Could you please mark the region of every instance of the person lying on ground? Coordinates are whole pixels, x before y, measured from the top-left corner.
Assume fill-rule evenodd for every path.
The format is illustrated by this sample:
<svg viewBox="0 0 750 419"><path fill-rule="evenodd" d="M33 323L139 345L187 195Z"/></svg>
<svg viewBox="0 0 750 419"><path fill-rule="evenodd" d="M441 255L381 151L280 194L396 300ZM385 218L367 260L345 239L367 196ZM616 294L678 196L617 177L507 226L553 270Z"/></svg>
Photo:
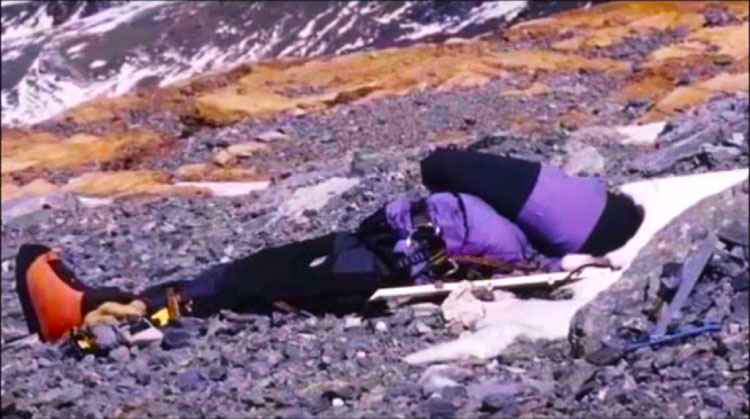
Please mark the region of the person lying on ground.
<svg viewBox="0 0 750 419"><path fill-rule="evenodd" d="M57 341L75 328L103 323L115 323L126 317L151 315L168 305L171 295L177 296L181 312L204 318L223 309L239 311L257 309L281 301L293 304L313 300L335 303L340 297L354 294L368 296L379 288L429 282L443 278L455 269L454 256L477 256L509 263L520 263L526 261L527 235L539 250L554 257L581 252L600 255L621 246L634 235L643 218L642 212L627 198L607 192L602 182L592 179L568 177L557 169L522 160L455 150L437 150L422 161L423 181L433 193L424 200L396 199L364 220L355 232L336 232L320 237L263 250L232 262L215 265L194 278L155 285L136 295L116 288L87 286L63 263L58 252L40 244L24 244L19 250L16 260L16 286L29 330L45 341Z"/></svg>

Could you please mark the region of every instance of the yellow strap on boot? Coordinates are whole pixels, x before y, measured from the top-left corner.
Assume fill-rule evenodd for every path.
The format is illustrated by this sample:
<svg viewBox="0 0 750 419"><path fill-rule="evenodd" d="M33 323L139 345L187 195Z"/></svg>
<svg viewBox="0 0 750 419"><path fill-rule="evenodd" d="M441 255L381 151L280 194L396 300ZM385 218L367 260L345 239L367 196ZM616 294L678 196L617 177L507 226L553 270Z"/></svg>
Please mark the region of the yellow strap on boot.
<svg viewBox="0 0 750 419"><path fill-rule="evenodd" d="M165 327L168 323L181 317L180 306L181 299L179 294L175 293L173 289L169 288L167 291L167 306L156 312L150 317L155 326L160 327Z"/></svg>

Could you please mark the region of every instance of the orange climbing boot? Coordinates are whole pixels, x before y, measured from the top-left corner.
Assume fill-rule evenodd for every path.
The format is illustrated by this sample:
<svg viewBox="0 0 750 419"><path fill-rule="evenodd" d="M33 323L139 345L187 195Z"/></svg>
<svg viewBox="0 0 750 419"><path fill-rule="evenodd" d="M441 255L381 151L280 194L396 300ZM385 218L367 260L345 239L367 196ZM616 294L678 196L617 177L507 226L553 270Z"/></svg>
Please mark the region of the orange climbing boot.
<svg viewBox="0 0 750 419"><path fill-rule="evenodd" d="M75 276L62 262L58 253L46 246L35 244L26 244L21 246L16 258L16 287L21 303L23 312L29 331L38 334L43 342L56 341L65 336L73 329L82 325L87 314L108 302L131 302L135 297L114 288L91 288L79 281Z"/></svg>

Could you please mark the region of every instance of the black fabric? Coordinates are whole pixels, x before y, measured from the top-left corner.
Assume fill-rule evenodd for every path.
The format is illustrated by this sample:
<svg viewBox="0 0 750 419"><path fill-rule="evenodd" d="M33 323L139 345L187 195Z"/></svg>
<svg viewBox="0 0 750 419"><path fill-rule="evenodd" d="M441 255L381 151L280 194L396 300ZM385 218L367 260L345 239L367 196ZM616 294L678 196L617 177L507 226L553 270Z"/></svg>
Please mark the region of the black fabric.
<svg viewBox="0 0 750 419"><path fill-rule="evenodd" d="M381 208L361 222L355 234L365 247L377 255L383 266L382 279L384 284L396 286L401 284L409 279L410 273L408 268L401 265L400 260L401 258L392 251L400 238L395 230L391 226L387 219L385 207Z"/></svg>
<svg viewBox="0 0 750 419"><path fill-rule="evenodd" d="M30 298L27 286L27 273L30 266L38 257L50 251L49 247L37 244L25 244L20 247L16 257L15 265L16 283L16 290L19 297L27 327L30 333L39 333L40 326Z"/></svg>
<svg viewBox="0 0 750 419"><path fill-rule="evenodd" d="M484 153L458 150L438 149L421 161L422 183L433 192L458 192L473 195L482 199L502 215L511 220L515 220L529 197L537 181L542 166L538 163Z"/></svg>
<svg viewBox="0 0 750 419"><path fill-rule="evenodd" d="M644 211L634 203L631 198L624 195L608 193L605 207L594 228L579 252L598 256L602 256L611 251L621 247L636 233L643 221Z"/></svg>
<svg viewBox="0 0 750 419"><path fill-rule="evenodd" d="M370 294L378 288L385 270L376 254L367 247L356 235L349 233L334 233L317 238L266 249L227 264L217 265L190 281L177 281L159 285L148 289L139 298L143 299L150 313L166 306L166 290L171 287L193 301L193 316L207 316L221 309L241 310L251 306L259 307L278 300L293 300L325 296L333 298L338 295L361 294Z"/></svg>

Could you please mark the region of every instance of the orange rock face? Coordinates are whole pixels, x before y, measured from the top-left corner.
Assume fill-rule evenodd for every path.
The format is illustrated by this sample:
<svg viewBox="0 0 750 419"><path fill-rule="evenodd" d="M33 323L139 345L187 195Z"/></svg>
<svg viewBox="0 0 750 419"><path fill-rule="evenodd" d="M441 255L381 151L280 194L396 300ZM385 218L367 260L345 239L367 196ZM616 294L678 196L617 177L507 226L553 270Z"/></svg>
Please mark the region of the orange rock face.
<svg viewBox="0 0 750 419"><path fill-rule="evenodd" d="M164 140L154 133L134 131L114 134L106 137L102 137L85 134L76 134L65 139L50 133L25 133L14 129L2 137L2 175L8 174L26 169L30 169L40 167L50 169L62 169L75 167L90 163L105 163L130 157L135 158L142 158L144 154L157 151L165 144Z"/></svg>
<svg viewBox="0 0 750 419"><path fill-rule="evenodd" d="M246 65L222 74L201 77L172 86L89 102L68 111L60 118L77 123L105 125L112 128L97 136L80 131L68 137L46 130L2 129L2 164L3 194L14 195L32 193L28 186L18 184L19 175L32 180L39 170L98 170L93 174L81 176L64 187L68 190L97 195L119 195L129 191L165 193L175 180L253 180L261 176L251 168L238 167L237 158L269 152L265 147L254 144L231 146L217 160L183 166L174 173L151 171L106 171L126 168L115 163L126 160L140 168L148 166L149 158L168 155L172 139L164 133L124 128L122 113L131 109L167 111L211 125L227 125L243 121L275 117L284 112L317 112L348 103L356 103L428 89L445 91L482 85L494 79L533 78L525 87L503 93L505 97L531 97L555 92L535 76L583 70L601 72L621 81L624 87L611 92L606 100L621 104L636 100L654 103L639 122L662 120L726 92L748 93L748 2L613 2L518 24L501 35L463 42L395 48L313 59L282 59ZM600 52L632 38L667 30L681 30L687 34L671 44L661 45L647 55L637 72L626 59L601 58ZM518 115L509 125L520 132L532 132L543 125L579 128L591 122L591 115L574 110L561 113L556 121L537 121L533 115ZM732 13L735 19L725 26L707 27L703 12L708 7L721 7ZM447 132L424 140L439 142L463 141L461 133ZM533 42L546 39L550 48L512 46L519 42ZM696 74L685 82L679 78L685 74Z"/></svg>

